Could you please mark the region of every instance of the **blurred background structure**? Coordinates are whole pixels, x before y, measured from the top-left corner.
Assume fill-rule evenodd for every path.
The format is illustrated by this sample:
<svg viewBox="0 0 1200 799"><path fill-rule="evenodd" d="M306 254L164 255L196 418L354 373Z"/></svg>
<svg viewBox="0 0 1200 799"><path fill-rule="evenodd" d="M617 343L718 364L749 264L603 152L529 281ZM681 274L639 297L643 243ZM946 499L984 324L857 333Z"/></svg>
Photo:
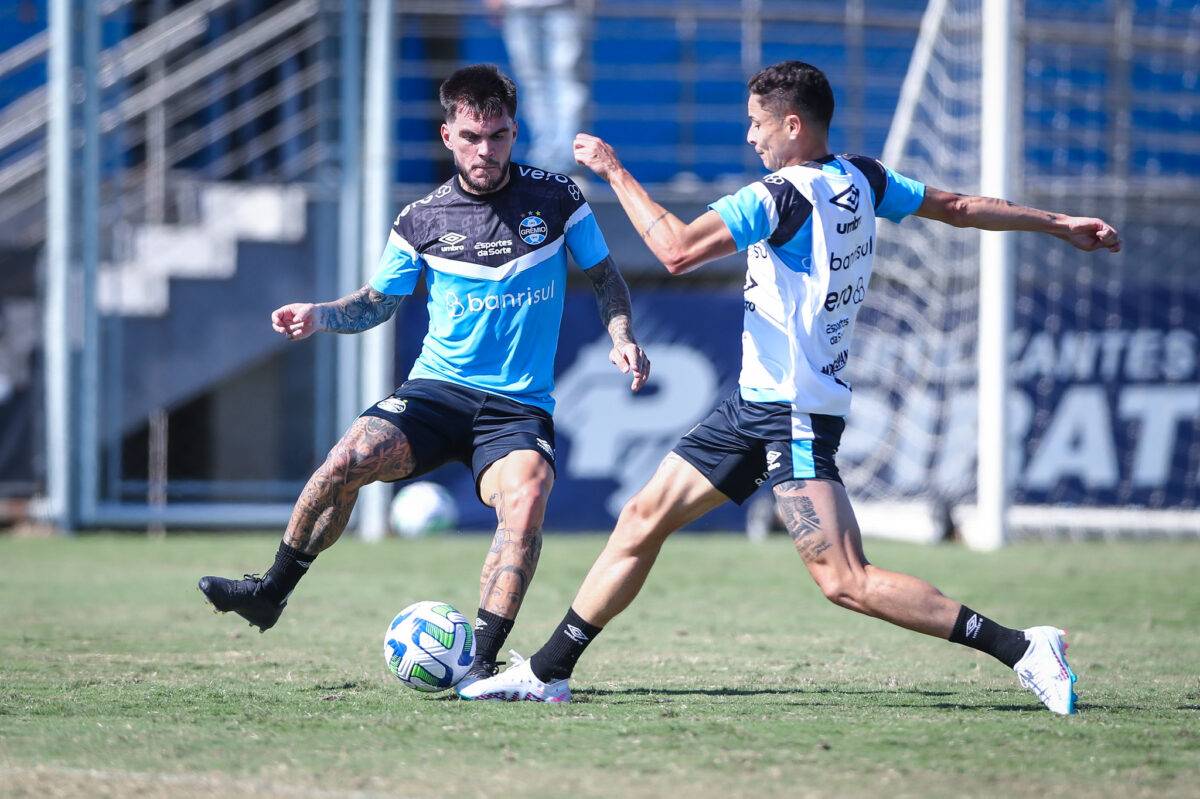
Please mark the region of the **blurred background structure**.
<svg viewBox="0 0 1200 799"><path fill-rule="evenodd" d="M891 167L941 188L977 193L991 168L1018 202L1108 218L1127 241L1122 255L1082 254L1045 237L1012 236L982 256L999 258L1000 289L980 288L981 237L915 220L885 227L849 370L856 401L841 455L844 476L868 531L934 541L952 524L978 530L976 440L983 427L1008 443L984 452L1007 502L1008 535L1200 535L1200 149L1200 4L1178 0L850 0L846 2L663 0L633 3L580 0L582 127L612 141L634 174L685 219L763 173L745 138L745 80L764 65L794 57L819 65L831 78L838 106L830 141L837 150L882 156ZM512 70L498 7L478 1L189 0L14 0L0 7L0 509L5 520L47 520L64 528L282 525L304 480L355 414L401 381L427 325L422 296L406 303L385 338L322 336L292 346L269 330L269 312L287 301L332 299L362 285L386 239L388 219L452 173L438 134L437 83L464 62L490 61ZM559 479L546 524L553 530L604 528L673 442L737 382L743 261L733 257L668 282L603 185L583 185L633 290L639 331L656 368L654 389L632 398L606 361L607 346L587 286L571 285L558 357ZM1001 329L999 413L977 412L979 320L992 312ZM457 495L466 526L492 526L462 468L434 474ZM741 527L744 513L731 505L704 520L713 530ZM981 134L1000 133L998 160L981 157ZM988 32L1002 43L1000 62L984 58Z"/></svg>

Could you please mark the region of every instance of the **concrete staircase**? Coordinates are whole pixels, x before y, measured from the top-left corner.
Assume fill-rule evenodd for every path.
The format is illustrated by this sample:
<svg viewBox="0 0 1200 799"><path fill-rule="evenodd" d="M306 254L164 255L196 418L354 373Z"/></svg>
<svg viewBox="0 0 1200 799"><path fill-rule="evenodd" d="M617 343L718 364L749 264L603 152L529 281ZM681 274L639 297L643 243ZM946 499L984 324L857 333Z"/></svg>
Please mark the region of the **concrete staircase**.
<svg viewBox="0 0 1200 799"><path fill-rule="evenodd" d="M219 183L199 187L198 220L192 224L143 224L125 231L117 250L127 253L118 263L105 263L100 266L97 284L97 300L101 314L128 317L164 316L170 309L170 283L172 278L213 279L231 279L237 271L238 241L293 243L304 240L306 228L306 199L303 189L293 186L253 186Z"/></svg>
<svg viewBox="0 0 1200 799"><path fill-rule="evenodd" d="M120 374L106 378L119 380L121 430L126 433L141 426L155 409L173 408L271 356L288 343L270 329L270 311L286 302L322 299L315 296L316 262L310 232L313 209L302 189L294 186L248 186L244 184L211 184L194 187L193 221L172 225L149 224L136 226L126 233L121 247L128 255L101 265L96 295L101 315L101 335L108 351L102 361Z"/></svg>

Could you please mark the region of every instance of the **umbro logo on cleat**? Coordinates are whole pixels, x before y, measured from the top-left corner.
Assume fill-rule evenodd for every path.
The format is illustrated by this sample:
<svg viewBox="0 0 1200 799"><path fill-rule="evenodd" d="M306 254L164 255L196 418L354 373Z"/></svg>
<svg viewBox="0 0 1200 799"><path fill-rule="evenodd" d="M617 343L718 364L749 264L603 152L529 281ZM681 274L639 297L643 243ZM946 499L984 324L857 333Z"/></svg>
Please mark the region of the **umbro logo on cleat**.
<svg viewBox="0 0 1200 799"><path fill-rule="evenodd" d="M574 625L568 624L564 635L579 643L586 643L589 639L587 635L580 629Z"/></svg>

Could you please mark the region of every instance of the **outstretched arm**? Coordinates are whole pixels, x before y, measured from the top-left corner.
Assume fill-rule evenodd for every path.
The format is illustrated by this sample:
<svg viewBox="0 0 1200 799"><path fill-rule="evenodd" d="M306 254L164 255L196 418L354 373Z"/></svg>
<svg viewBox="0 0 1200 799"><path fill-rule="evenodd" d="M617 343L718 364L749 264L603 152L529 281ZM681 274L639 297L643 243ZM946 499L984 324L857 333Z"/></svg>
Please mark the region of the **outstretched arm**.
<svg viewBox="0 0 1200 799"><path fill-rule="evenodd" d="M997 231L1030 231L1044 233L1058 237L1085 251L1092 251L1103 248L1119 253L1121 246L1119 235L1115 228L1099 218L1075 217L1028 207L994 198L956 194L929 187L916 215L959 227L968 227Z"/></svg>
<svg viewBox="0 0 1200 799"><path fill-rule="evenodd" d="M584 272L593 285L596 294L601 317L614 344L609 359L623 374L633 373L632 390L636 392L646 383L650 372L650 362L634 337L632 327L632 315L629 288L611 257L607 257Z"/></svg>
<svg viewBox="0 0 1200 799"><path fill-rule="evenodd" d="M335 301L320 304L302 303L292 303L275 310L272 315L272 328L293 340L300 340L320 331L343 333L358 333L381 324L392 316L403 298L378 292L368 285Z"/></svg>
<svg viewBox="0 0 1200 799"><path fill-rule="evenodd" d="M652 252L672 275L684 274L706 262L737 252L732 234L716 212L709 211L690 223L685 223L651 198L644 188L622 165L611 146L598 137L578 133L574 143L574 160L590 169L610 184L628 217Z"/></svg>

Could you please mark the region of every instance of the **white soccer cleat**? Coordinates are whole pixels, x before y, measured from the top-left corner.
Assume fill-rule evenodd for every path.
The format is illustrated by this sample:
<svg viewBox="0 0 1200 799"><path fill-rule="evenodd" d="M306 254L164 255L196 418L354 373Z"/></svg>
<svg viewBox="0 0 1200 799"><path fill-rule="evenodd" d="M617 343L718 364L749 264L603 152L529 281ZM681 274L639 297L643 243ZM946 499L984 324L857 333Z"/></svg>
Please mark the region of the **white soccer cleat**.
<svg viewBox="0 0 1200 799"><path fill-rule="evenodd" d="M572 701L567 678L546 683L537 678L532 671L529 661L514 652L510 651L512 659L510 667L504 671L490 678L475 681L465 686L458 687L458 694L461 699L470 700L554 702L556 703Z"/></svg>
<svg viewBox="0 0 1200 799"><path fill-rule="evenodd" d="M1023 630L1030 645L1025 654L1013 667L1022 685L1034 693L1052 713L1068 715L1075 713L1076 696L1072 687L1077 678L1067 663L1065 656L1066 644L1064 639L1065 631L1051 626L1041 626Z"/></svg>

